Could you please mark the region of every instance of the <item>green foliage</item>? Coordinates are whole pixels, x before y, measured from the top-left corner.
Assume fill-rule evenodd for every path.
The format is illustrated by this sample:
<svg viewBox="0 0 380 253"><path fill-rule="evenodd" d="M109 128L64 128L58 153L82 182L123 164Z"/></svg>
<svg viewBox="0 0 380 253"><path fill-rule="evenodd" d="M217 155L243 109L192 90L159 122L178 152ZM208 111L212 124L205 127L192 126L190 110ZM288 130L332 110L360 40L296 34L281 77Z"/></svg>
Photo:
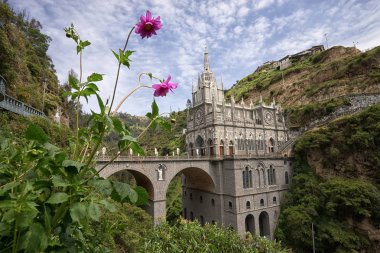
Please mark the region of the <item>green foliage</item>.
<svg viewBox="0 0 380 253"><path fill-rule="evenodd" d="M181 178L178 174L177 176L173 178L173 179L169 185L166 196L166 220L168 223L173 225L178 223L180 220L183 208L182 205L182 185Z"/></svg>
<svg viewBox="0 0 380 253"><path fill-rule="evenodd" d="M171 226L166 223L161 224L156 227L147 234L143 242L143 245L139 252L187 252L222 253L239 252L246 253L250 252L254 253L265 252L289 252L276 242L271 242L264 238L258 237L253 237L249 234L245 240L242 240L232 229L223 229L216 225L207 224L203 227L197 222L191 222L183 221L178 226Z"/></svg>
<svg viewBox="0 0 380 253"><path fill-rule="evenodd" d="M334 98L327 101L320 103L309 103L305 105L298 106L294 106L286 109L288 119L291 126L297 126L301 127L305 126L310 122L328 115L333 112L338 108L349 103L349 101L345 98Z"/></svg>
<svg viewBox="0 0 380 253"><path fill-rule="evenodd" d="M138 192L134 191L129 185L118 182L113 182L97 177L93 177L94 169L79 162L69 160L66 153L55 146L46 142L46 135L39 127L31 125L27 132L31 141L24 140L17 142L1 138L0 159L0 221L2 229L0 235L0 248L16 251L23 250L34 252L68 249L93 252L96 248L99 253L106 249L92 242L93 234L89 233L93 225L100 221L105 213L116 211L110 198L118 201L134 203L138 201Z"/></svg>
<svg viewBox="0 0 380 253"><path fill-rule="evenodd" d="M42 27L39 21L29 18L26 12L16 13L11 9L7 3L0 2L0 36L0 74L7 80L6 93L40 110L44 110L47 115L54 115L56 108L62 106L65 99L60 96L61 91L52 62L47 52L51 38L41 32ZM44 89L45 84L45 99L43 99Z"/></svg>
<svg viewBox="0 0 380 253"><path fill-rule="evenodd" d="M296 157L292 185L284 203L282 203L276 237L297 252L308 252L312 251L311 223L314 223L316 248L317 252L357 252L364 249L373 250L368 234L365 230L374 231L380 227L380 191L378 186L380 182L379 161L380 151L379 147L380 141L380 105L371 107L359 114L330 123L327 127L307 132L297 140L294 150ZM314 173L308 163L317 169L319 176Z"/></svg>

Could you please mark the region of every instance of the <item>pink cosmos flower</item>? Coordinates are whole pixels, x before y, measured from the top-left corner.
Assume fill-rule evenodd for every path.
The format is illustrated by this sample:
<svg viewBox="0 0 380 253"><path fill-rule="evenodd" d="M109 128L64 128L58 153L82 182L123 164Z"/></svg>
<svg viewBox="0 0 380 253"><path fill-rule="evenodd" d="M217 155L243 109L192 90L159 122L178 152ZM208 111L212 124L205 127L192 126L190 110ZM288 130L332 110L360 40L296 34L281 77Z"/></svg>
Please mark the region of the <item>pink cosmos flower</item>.
<svg viewBox="0 0 380 253"><path fill-rule="evenodd" d="M152 85L152 88L155 89L154 94L152 94L156 97L161 96L166 96L166 95L169 91L169 90L173 92L172 90L177 88L178 84L176 83L170 83L171 77L169 74L167 80L159 84L156 84Z"/></svg>
<svg viewBox="0 0 380 253"><path fill-rule="evenodd" d="M153 18L150 11L148 10L146 11L146 15L144 18L143 14L140 18L140 22L136 24L135 29L135 33L140 34L142 38L148 37L146 38L148 38L152 36L152 35L156 35L156 31L163 27L162 26L159 15L157 18Z"/></svg>

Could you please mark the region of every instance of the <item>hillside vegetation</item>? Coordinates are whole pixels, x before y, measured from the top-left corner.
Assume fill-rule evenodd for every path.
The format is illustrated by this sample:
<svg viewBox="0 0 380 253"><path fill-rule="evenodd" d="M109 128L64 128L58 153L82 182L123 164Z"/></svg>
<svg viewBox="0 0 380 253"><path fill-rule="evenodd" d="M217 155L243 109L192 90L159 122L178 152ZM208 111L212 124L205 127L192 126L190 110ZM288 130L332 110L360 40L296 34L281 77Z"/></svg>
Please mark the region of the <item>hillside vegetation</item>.
<svg viewBox="0 0 380 253"><path fill-rule="evenodd" d="M0 74L7 80L6 92L11 96L36 108L43 111L48 115L53 115L55 109L64 103L64 98L61 96L62 90L59 84L51 58L47 54L47 52L51 38L41 32L42 26L40 22L34 18L30 19L26 12L16 13L5 3L0 3ZM43 99L44 89L45 84L45 96Z"/></svg>
<svg viewBox="0 0 380 253"><path fill-rule="evenodd" d="M315 239L317 252L357 252L363 250L367 252L379 252L380 248L380 126L380 104L369 108L362 113L335 121L325 127L307 132L297 140L294 148L296 165L294 167L294 174L291 189L285 201L282 205L276 237L298 252L312 252L311 222L315 227Z"/></svg>
<svg viewBox="0 0 380 253"><path fill-rule="evenodd" d="M227 97L235 96L235 100L246 99L251 99L255 102L258 102L261 95L266 102L270 102L273 98L287 110L290 126L303 126L308 122L326 115L330 113L347 102L346 95L353 94L380 93L380 47L376 47L366 52L361 52L354 48L348 48L340 46L336 46L329 49L293 63L291 67L281 70L264 68L243 78L229 90L225 93Z"/></svg>

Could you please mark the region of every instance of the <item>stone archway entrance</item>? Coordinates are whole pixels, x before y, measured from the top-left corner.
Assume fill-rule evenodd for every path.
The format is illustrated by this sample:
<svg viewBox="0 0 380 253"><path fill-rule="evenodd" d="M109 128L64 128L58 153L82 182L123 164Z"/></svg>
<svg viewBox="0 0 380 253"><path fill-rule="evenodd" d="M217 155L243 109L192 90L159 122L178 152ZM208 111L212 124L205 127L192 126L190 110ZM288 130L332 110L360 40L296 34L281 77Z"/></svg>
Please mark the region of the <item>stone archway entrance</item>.
<svg viewBox="0 0 380 253"><path fill-rule="evenodd" d="M246 232L250 232L251 234L255 234L255 225L254 216L251 214L250 214L246 216L245 221L245 230Z"/></svg>
<svg viewBox="0 0 380 253"><path fill-rule="evenodd" d="M267 212L264 211L260 213L259 218L259 222L260 236L264 236L265 237L270 238L270 231L269 216Z"/></svg>

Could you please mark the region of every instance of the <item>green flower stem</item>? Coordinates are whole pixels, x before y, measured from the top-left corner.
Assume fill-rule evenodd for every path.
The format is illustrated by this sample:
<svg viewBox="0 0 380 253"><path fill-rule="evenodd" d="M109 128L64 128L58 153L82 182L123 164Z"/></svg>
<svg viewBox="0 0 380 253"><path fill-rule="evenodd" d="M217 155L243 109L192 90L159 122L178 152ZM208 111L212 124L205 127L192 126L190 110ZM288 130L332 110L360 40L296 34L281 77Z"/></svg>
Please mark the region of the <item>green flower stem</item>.
<svg viewBox="0 0 380 253"><path fill-rule="evenodd" d="M99 139L96 144L94 148L91 152L87 162L86 165L86 167L88 167L92 160L95 154L99 147L102 142L105 132L105 126L104 124L101 133L100 131L100 135Z"/></svg>
<svg viewBox="0 0 380 253"><path fill-rule="evenodd" d="M113 104L117 87L118 82L119 78L120 70L121 66L121 62L119 61L117 73L114 87L113 94L109 110L108 115L109 115L112 109ZM124 53L126 49L129 41L129 39L132 33L135 28L135 26L133 26L130 31L127 38L126 42L123 49L123 51Z"/></svg>
<svg viewBox="0 0 380 253"><path fill-rule="evenodd" d="M123 98L118 104L115 109L112 113L112 116L115 116L116 113L121 106L129 96L130 96L139 89L144 87L147 88L151 88L150 86L144 85L138 84L140 85L138 85L129 93L125 96Z"/></svg>
<svg viewBox="0 0 380 253"><path fill-rule="evenodd" d="M77 99L76 118L76 143L74 149L74 153L73 151L74 158L76 158L76 154L78 150L79 146L79 118L80 100L80 92ZM83 59L82 61L83 55L83 50L81 50L80 53L80 73L79 84L83 83L82 82L83 68ZM81 41L79 33L74 29L74 30L78 37L78 39L79 43ZM77 41L77 44L78 46L78 42Z"/></svg>

